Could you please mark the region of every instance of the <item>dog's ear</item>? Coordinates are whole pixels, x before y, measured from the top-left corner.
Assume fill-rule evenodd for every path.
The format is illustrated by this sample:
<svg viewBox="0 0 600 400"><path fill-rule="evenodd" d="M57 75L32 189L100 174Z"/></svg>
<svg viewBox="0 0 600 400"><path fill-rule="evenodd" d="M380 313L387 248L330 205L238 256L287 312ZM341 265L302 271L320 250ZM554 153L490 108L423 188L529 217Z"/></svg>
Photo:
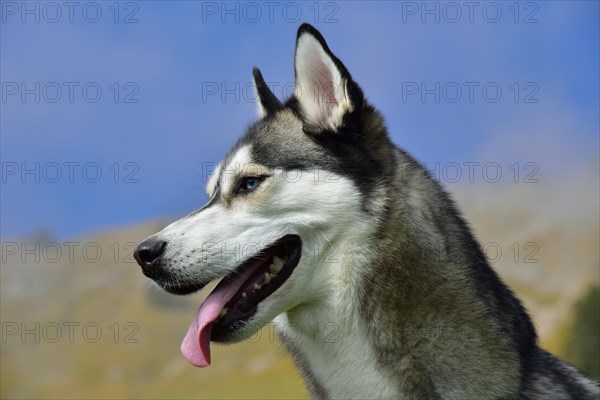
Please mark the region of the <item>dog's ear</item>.
<svg viewBox="0 0 600 400"><path fill-rule="evenodd" d="M257 101L257 111L260 118L262 118L284 107L278 98L274 95L265 82L263 76L258 68L254 67L253 70L253 74L254 84Z"/></svg>
<svg viewBox="0 0 600 400"><path fill-rule="evenodd" d="M296 81L294 93L298 103L305 125L305 130L314 131L330 130L336 132L343 125L345 116L359 110L363 101L363 95L358 85L354 83L347 69L341 62L330 50L322 35L312 26L305 23L300 26L297 37L295 53L295 73Z"/></svg>

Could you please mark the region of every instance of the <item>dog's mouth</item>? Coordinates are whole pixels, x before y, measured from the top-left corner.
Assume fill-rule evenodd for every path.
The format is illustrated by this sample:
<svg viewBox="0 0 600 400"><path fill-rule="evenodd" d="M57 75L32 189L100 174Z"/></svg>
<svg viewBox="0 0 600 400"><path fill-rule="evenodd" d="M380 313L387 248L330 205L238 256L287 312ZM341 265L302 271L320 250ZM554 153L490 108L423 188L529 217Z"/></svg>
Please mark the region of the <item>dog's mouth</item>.
<svg viewBox="0 0 600 400"><path fill-rule="evenodd" d="M224 277L199 308L181 346L181 350L186 359L195 366L202 367L210 365L210 341L220 341L226 335L240 327L256 312L258 304L277 290L290 276L300 260L301 252L301 241L298 235L286 235L262 251L256 256L244 262L231 273Z"/></svg>

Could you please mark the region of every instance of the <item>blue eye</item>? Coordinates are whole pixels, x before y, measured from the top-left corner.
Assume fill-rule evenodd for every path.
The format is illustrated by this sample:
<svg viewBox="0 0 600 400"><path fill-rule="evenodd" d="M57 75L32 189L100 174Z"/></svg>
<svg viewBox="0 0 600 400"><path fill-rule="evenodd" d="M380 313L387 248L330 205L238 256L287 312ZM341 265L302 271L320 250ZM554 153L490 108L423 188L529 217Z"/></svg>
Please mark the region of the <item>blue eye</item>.
<svg viewBox="0 0 600 400"><path fill-rule="evenodd" d="M251 190L255 189L258 185L259 184L259 180L255 178L249 178L244 181L244 186L245 190Z"/></svg>
<svg viewBox="0 0 600 400"><path fill-rule="evenodd" d="M238 193L250 192L256 189L260 184L263 180L265 178L259 177L246 177L241 180L238 190Z"/></svg>

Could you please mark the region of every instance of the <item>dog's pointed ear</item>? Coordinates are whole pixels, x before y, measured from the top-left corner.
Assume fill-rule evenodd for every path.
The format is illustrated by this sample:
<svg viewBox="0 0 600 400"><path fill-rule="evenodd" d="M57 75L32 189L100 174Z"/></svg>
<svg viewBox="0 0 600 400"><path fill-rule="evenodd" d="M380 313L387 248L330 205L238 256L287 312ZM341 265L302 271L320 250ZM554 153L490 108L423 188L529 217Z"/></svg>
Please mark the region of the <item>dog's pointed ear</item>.
<svg viewBox="0 0 600 400"><path fill-rule="evenodd" d="M345 116L357 110L362 107L363 97L362 92L356 83L354 83L347 69L341 62L330 50L322 35L312 26L305 23L300 26L297 37L295 55L295 75L296 79L295 94L307 130L314 131L330 130L336 132L342 126Z"/></svg>
<svg viewBox="0 0 600 400"><path fill-rule="evenodd" d="M263 76L258 68L254 67L253 70L253 74L254 84L257 101L257 111L260 118L262 118L284 107L278 98L274 95L265 82Z"/></svg>

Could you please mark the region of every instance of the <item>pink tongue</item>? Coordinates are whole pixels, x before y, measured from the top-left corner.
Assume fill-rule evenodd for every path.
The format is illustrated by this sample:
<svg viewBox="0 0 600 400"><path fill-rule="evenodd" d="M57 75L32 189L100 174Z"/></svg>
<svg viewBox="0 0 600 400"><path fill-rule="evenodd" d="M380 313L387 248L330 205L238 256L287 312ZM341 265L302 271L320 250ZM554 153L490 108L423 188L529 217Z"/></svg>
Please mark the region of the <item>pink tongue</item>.
<svg viewBox="0 0 600 400"><path fill-rule="evenodd" d="M246 280L248 279L255 269L253 268L245 271L237 276L234 280L226 282L221 281L213 291L209 295L196 313L192 322L181 345L181 352L190 363L198 367L205 367L211 364L210 349L210 340L213 322L217 319L221 311L229 300L235 295Z"/></svg>

